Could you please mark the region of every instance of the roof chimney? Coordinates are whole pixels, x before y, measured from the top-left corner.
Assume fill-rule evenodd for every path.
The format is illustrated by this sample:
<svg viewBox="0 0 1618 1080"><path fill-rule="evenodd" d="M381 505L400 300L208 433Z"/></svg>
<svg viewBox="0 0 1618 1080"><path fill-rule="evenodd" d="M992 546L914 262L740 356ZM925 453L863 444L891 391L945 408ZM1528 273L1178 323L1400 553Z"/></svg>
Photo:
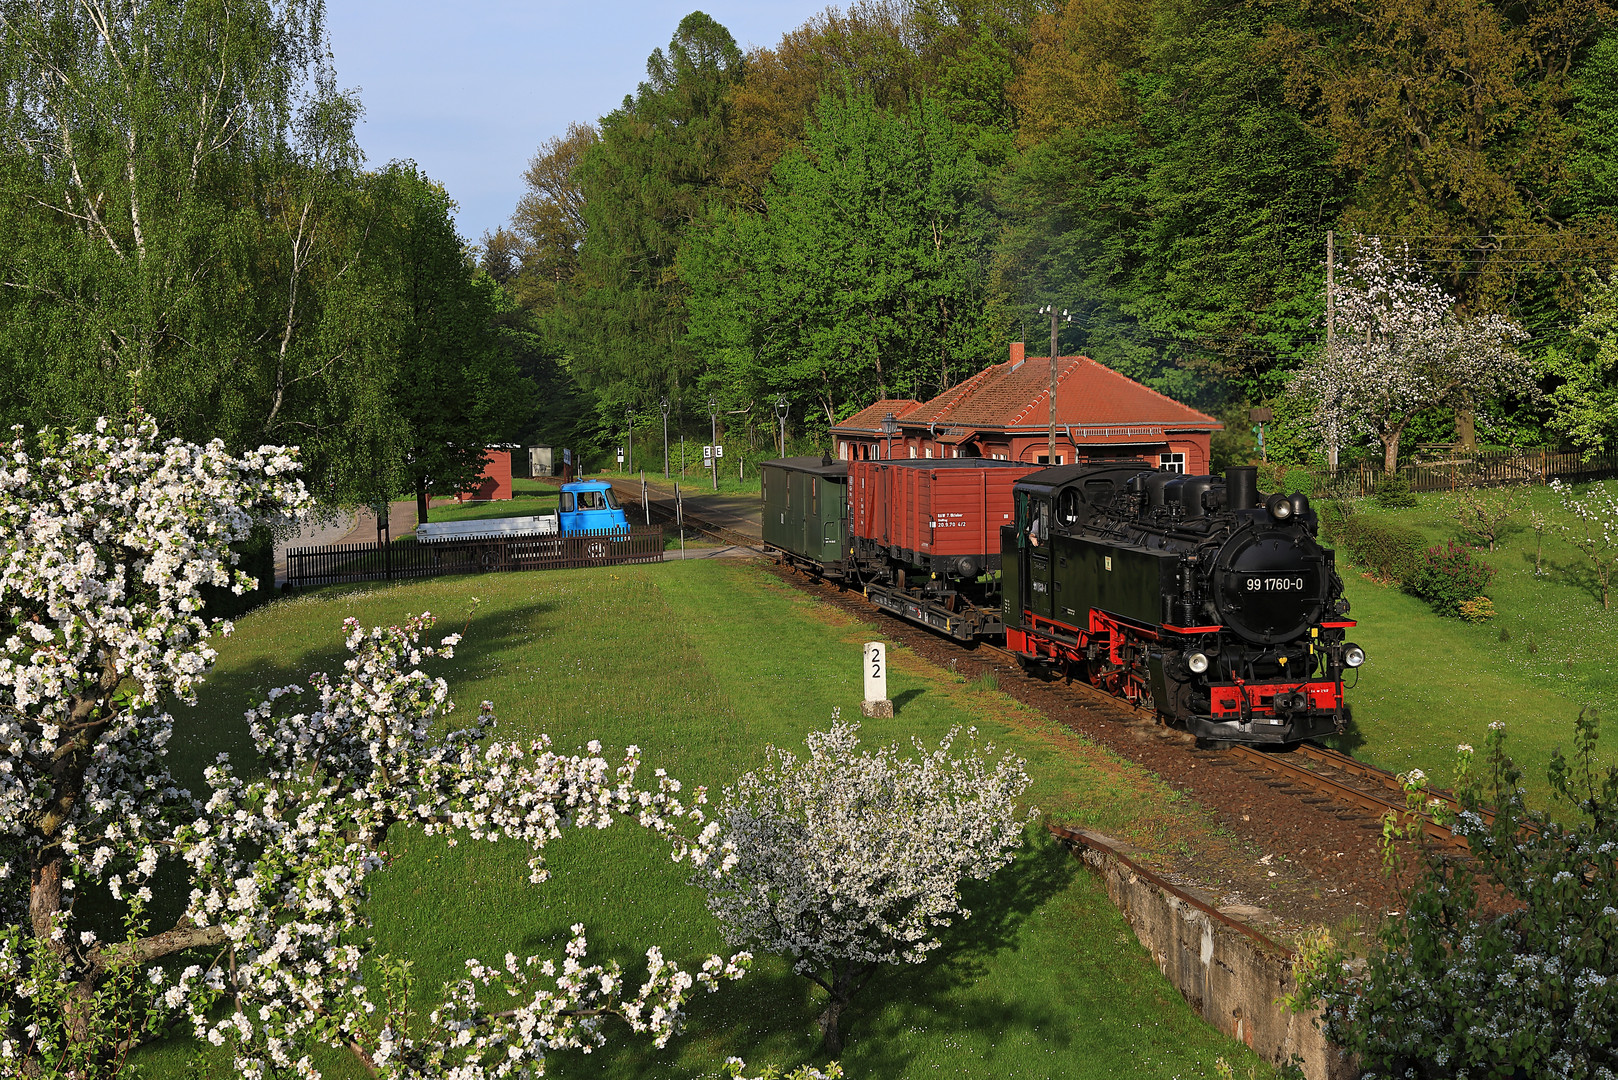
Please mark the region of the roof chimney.
<svg viewBox="0 0 1618 1080"><path fill-rule="evenodd" d="M1024 360L1025 344L1022 342L1014 342L1010 344L1010 362L1014 365L1020 365Z"/></svg>

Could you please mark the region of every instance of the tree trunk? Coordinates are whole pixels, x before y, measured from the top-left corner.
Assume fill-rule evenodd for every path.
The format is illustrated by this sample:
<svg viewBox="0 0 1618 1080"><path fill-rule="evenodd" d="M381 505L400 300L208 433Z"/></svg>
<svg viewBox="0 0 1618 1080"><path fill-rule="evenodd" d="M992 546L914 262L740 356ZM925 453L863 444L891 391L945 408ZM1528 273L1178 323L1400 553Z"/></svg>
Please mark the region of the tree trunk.
<svg viewBox="0 0 1618 1080"><path fill-rule="evenodd" d="M1475 413L1469 402L1464 402L1456 408L1455 429L1456 440L1463 450L1470 452L1476 450Z"/></svg>
<svg viewBox="0 0 1618 1080"><path fill-rule="evenodd" d="M417 476L416 481L416 496L418 520L418 524L427 524L429 517L429 500L425 476Z"/></svg>
<svg viewBox="0 0 1618 1080"><path fill-rule="evenodd" d="M1391 474L1397 469L1398 447L1403 428L1392 430L1382 435L1381 440L1384 446L1384 467L1386 473Z"/></svg>
<svg viewBox="0 0 1618 1080"><path fill-rule="evenodd" d="M839 1026L840 1015L848 1003L834 993L828 1002L818 1021L822 1035L822 1048L828 1055L839 1056L843 1049L843 1041Z"/></svg>

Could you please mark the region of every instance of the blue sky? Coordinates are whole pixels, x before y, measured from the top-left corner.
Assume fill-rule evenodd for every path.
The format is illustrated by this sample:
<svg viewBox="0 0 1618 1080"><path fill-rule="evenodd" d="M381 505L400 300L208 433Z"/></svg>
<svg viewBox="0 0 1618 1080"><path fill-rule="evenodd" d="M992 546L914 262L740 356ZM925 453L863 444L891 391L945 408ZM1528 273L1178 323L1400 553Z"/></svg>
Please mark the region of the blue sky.
<svg viewBox="0 0 1618 1080"><path fill-rule="evenodd" d="M654 47L665 47L682 16L701 9L728 28L741 46L777 44L783 34L826 6L826 0L616 2L612 0L518 3L501 0L466 0L453 4L406 0L328 0L327 17L340 87L359 87L366 114L357 135L372 167L397 158L413 158L427 175L443 183L459 204L458 227L469 243L506 221L522 191L521 173L538 146L573 121L592 120L618 106L645 76L645 60Z"/></svg>

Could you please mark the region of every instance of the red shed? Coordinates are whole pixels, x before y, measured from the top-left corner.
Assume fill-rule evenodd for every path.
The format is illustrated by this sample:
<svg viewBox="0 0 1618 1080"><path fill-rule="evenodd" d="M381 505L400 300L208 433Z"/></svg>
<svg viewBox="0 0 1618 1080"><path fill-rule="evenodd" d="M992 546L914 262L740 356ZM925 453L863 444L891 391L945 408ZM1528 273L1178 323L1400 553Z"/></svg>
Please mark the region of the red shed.
<svg viewBox="0 0 1618 1080"><path fill-rule="evenodd" d="M485 465L477 483L471 490L458 493L456 497L458 502L477 501L506 500L513 498L512 467L512 456L509 447L490 447L485 450Z"/></svg>
<svg viewBox="0 0 1618 1080"><path fill-rule="evenodd" d="M849 464L850 535L856 551L868 558L894 557L944 576L969 579L999 566L1000 526L1013 523L1013 483L1044 466L1005 461L965 458L944 460L861 460Z"/></svg>

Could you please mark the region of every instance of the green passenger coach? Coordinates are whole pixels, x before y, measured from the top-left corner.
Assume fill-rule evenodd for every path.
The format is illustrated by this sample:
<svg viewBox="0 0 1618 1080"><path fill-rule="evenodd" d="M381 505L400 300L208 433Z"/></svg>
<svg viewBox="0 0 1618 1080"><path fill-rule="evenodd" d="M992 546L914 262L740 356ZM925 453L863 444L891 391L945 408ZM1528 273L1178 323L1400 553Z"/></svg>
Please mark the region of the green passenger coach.
<svg viewBox="0 0 1618 1080"><path fill-rule="evenodd" d="M847 498L848 464L825 457L793 457L764 462L761 467L762 489L762 536L765 546L779 551L786 560L836 580L844 577L849 547Z"/></svg>

